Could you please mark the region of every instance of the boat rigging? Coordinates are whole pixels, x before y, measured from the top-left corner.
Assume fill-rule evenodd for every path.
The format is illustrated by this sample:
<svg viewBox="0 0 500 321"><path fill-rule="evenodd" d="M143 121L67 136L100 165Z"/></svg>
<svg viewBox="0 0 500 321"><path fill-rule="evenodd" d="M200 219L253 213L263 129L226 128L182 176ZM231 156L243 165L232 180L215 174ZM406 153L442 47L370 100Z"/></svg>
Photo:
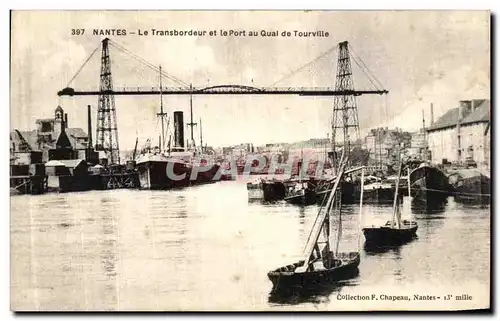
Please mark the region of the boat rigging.
<svg viewBox="0 0 500 321"><path fill-rule="evenodd" d="M339 252L339 245L342 235L341 192L340 193L342 179L347 172L353 172L353 170L346 170L347 158L343 156L341 162L337 177L330 182L333 186L329 192L328 198L325 206L321 206L305 246L303 254L303 259L296 263L284 266L269 272L268 276L273 284L273 292L277 292L300 288L309 288L325 281L333 281L351 278L357 274L360 261L360 254L359 250L354 252ZM333 220L333 216L337 217L336 237L335 244L332 240ZM323 231L323 239L320 238Z"/></svg>
<svg viewBox="0 0 500 321"><path fill-rule="evenodd" d="M366 240L366 244L369 248L371 246L378 247L384 245L400 245L410 240L416 236L416 232L418 228L417 222L412 220L401 220L401 211L399 201L399 188L403 162L401 158L401 153L399 153L399 159L398 174L395 188L394 199L391 220L387 221L385 225L381 226L373 226L363 228L363 232ZM408 168L408 189L410 194L410 189L409 170Z"/></svg>

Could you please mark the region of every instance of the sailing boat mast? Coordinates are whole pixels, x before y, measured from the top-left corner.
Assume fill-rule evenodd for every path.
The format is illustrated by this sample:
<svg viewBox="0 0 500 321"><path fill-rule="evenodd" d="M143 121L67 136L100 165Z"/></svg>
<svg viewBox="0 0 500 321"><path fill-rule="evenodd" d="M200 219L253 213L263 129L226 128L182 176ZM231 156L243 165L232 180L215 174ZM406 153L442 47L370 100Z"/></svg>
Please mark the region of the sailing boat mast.
<svg viewBox="0 0 500 321"><path fill-rule="evenodd" d="M201 117L199 121L200 125L200 140L201 152L203 152L203 139L202 128L202 124Z"/></svg>
<svg viewBox="0 0 500 321"><path fill-rule="evenodd" d="M327 149L327 147L329 139L329 133L327 133L327 140L325 141L324 148L324 160L325 164L326 164L328 156Z"/></svg>
<svg viewBox="0 0 500 321"><path fill-rule="evenodd" d="M397 228L401 227L401 217L400 211L398 207L399 184L400 184L401 171L402 167L401 157L402 156L398 148L398 174L396 182L395 191L394 201L393 206L393 219L391 225L394 225L395 222Z"/></svg>
<svg viewBox="0 0 500 321"><path fill-rule="evenodd" d="M339 193L338 188L342 177L344 173L344 170L346 163L344 159L344 153L343 153L340 164L338 173L334 183L333 189L331 189L328 198L325 208L325 211L320 210L316 221L312 229L305 246L304 251L304 258L305 264L301 267L296 270L299 271L303 270L305 271L309 268L309 264L312 258L313 253L315 250L319 251L317 242L322 229L330 229L330 212L333 207L333 203L335 196ZM327 246L329 246L330 241L327 237ZM328 220L328 227L326 225Z"/></svg>
<svg viewBox="0 0 500 321"><path fill-rule="evenodd" d="M197 124L193 122L193 99L192 90L193 88L191 83L190 86L190 123L186 124L191 127L190 128L191 140L191 145L194 146L194 129L193 127Z"/></svg>
<svg viewBox="0 0 500 321"><path fill-rule="evenodd" d="M166 149L164 147L165 143L165 139L164 134L165 136L164 123L164 118L165 114L163 108L163 99L162 80L162 69L160 64L159 68L159 72L160 96L160 112L158 115L161 119L161 137L159 146L160 150L160 152L162 152Z"/></svg>
<svg viewBox="0 0 500 321"><path fill-rule="evenodd" d="M193 110L192 97L192 93L191 91L190 98L190 119L192 124L191 129L191 139L192 143L194 142L193 127ZM192 85L190 85L190 88L192 92Z"/></svg>
<svg viewBox="0 0 500 321"><path fill-rule="evenodd" d="M339 191L337 192L336 199L336 210L338 213L338 219L337 236L334 254L335 252L335 257L338 257L338 253L340 241L342 233L342 212L341 205L342 207L341 200L341 194L342 194L341 190L341 186L339 186Z"/></svg>
<svg viewBox="0 0 500 321"><path fill-rule="evenodd" d="M377 158L378 162L378 166L377 166L379 171L382 171L382 152L381 143L380 128L377 129L378 151L378 156Z"/></svg>
<svg viewBox="0 0 500 321"><path fill-rule="evenodd" d="M410 226L411 226L413 219L412 221L411 203L411 190L410 179L410 175L411 171L409 166L408 169L407 174L408 172L407 179L407 183L409 204L408 206L410 215Z"/></svg>
<svg viewBox="0 0 500 321"><path fill-rule="evenodd" d="M364 176L365 172L365 168L363 167L361 171L361 181L360 196L359 215L359 219L358 217L359 222L358 241L358 248L361 248L361 234L362 230L361 228L363 208L364 188L364 180L365 180Z"/></svg>
<svg viewBox="0 0 500 321"><path fill-rule="evenodd" d="M422 131L425 145L424 146L424 157L423 161L427 161L427 155L428 147L427 140L426 129L425 120L424 111L422 108Z"/></svg>

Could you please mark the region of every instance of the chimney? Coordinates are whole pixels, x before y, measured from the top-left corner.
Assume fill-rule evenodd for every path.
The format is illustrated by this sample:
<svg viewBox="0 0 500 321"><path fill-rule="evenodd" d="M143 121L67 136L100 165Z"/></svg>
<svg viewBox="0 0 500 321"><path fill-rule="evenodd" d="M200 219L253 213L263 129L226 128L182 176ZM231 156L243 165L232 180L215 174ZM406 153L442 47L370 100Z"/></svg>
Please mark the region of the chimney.
<svg viewBox="0 0 500 321"><path fill-rule="evenodd" d="M174 114L174 146L177 147L184 147L184 131L183 112L181 111L175 111Z"/></svg>
<svg viewBox="0 0 500 321"><path fill-rule="evenodd" d="M91 105L88 105L87 108L88 126L88 149L91 150L92 150L92 131L91 114Z"/></svg>
<svg viewBox="0 0 500 321"><path fill-rule="evenodd" d="M65 129L68 128L68 115L66 112L64 115L64 127Z"/></svg>
<svg viewBox="0 0 500 321"><path fill-rule="evenodd" d="M430 106L430 124L431 126L434 122L434 116L433 103L431 103Z"/></svg>
<svg viewBox="0 0 500 321"><path fill-rule="evenodd" d="M461 120L466 117L471 113L472 106L472 102L469 100L463 100L459 102L460 105L459 110L460 120Z"/></svg>
<svg viewBox="0 0 500 321"><path fill-rule="evenodd" d="M474 112L481 104L484 100L482 99L475 99L471 101L471 112Z"/></svg>

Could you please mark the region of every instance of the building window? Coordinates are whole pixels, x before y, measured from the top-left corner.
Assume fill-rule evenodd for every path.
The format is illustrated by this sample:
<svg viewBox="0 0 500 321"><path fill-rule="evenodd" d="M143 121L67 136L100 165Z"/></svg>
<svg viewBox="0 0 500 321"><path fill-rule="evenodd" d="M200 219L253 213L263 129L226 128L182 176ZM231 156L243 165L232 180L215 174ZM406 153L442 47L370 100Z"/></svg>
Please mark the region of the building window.
<svg viewBox="0 0 500 321"><path fill-rule="evenodd" d="M42 122L41 131L44 132L50 132L52 131L52 127L50 122Z"/></svg>
<svg viewBox="0 0 500 321"><path fill-rule="evenodd" d="M473 159L474 157L474 150L472 146L469 146L468 151L468 156Z"/></svg>

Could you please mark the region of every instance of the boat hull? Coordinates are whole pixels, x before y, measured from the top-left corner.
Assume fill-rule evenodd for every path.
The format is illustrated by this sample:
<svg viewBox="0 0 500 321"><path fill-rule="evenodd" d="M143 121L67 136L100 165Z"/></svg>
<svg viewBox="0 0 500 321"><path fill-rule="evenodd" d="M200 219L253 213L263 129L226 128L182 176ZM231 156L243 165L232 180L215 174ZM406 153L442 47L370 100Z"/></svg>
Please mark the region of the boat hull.
<svg viewBox="0 0 500 321"><path fill-rule="evenodd" d="M190 172L189 168L180 163L173 163L173 170L176 175L184 175L184 178L179 180L174 180L167 176L167 169L168 161L148 161L137 164L139 176L140 189L160 190L164 190L181 187L189 186L189 182Z"/></svg>
<svg viewBox="0 0 500 321"><path fill-rule="evenodd" d="M262 188L262 183L258 182L260 183L247 183L247 187L248 199L251 200L263 200L264 198L264 192Z"/></svg>
<svg viewBox="0 0 500 321"><path fill-rule="evenodd" d="M203 168L203 167L197 170L197 175L190 181L191 185L205 184L214 183L217 181L222 180L222 175L220 178L216 176L219 170L220 170L220 166L216 164L213 165L204 165L208 167L207 168ZM193 167L193 171L197 168Z"/></svg>
<svg viewBox="0 0 500 321"><path fill-rule="evenodd" d="M405 224L400 228L393 228L389 226L371 227L363 228L363 233L365 237L365 243L368 245L397 245L402 244L414 238L416 234L418 227L414 221L411 225Z"/></svg>
<svg viewBox="0 0 500 321"><path fill-rule="evenodd" d="M490 204L491 187L490 178L478 171L473 169L463 169L452 172L448 177L451 184L454 190L454 197L457 202L471 204Z"/></svg>
<svg viewBox="0 0 500 321"><path fill-rule="evenodd" d="M363 203L368 204L391 204L394 202L395 188L391 187L380 187L371 189L365 188L363 192ZM398 192L399 201L403 199L403 193L401 189Z"/></svg>
<svg viewBox="0 0 500 321"><path fill-rule="evenodd" d="M304 192L299 195L293 195L285 197L285 201L290 204L299 205L311 205L316 203L317 199L315 191L307 189Z"/></svg>
<svg viewBox="0 0 500 321"><path fill-rule="evenodd" d="M262 183L262 187L263 191L264 201L268 202L272 202L276 201L283 200L286 194L286 192L285 187L283 182L275 181L263 181Z"/></svg>
<svg viewBox="0 0 500 321"><path fill-rule="evenodd" d="M208 168L199 168L193 167L189 164L180 162L173 160L152 160L138 163L137 168L139 175L140 189L162 190L166 190L174 188L181 188L196 185L213 183L221 179L215 179L220 168L220 165L213 165ZM172 166L174 175L179 176L179 179L174 179L167 175L167 166Z"/></svg>
<svg viewBox="0 0 500 321"><path fill-rule="evenodd" d="M394 200L395 187L385 188L367 189L363 190L363 204L392 204ZM361 195L360 191L361 185L355 185L351 183L343 184L344 189L342 189L342 204L358 204L360 201ZM329 190L319 189L317 191L317 203L322 204L327 196L328 196ZM404 192L401 188L398 193L399 199L402 200L403 198Z"/></svg>
<svg viewBox="0 0 500 321"><path fill-rule="evenodd" d="M284 292L294 290L311 289L324 284L347 279L354 277L358 272L358 268L360 261L360 254L357 252L347 252L345 253L339 253L342 263L341 265L327 269L320 269L312 271L302 272L295 272L294 270L298 267L303 266L304 261L298 262L275 270L268 273L268 279L272 282L273 286L272 292Z"/></svg>
<svg viewBox="0 0 500 321"><path fill-rule="evenodd" d="M430 199L436 200L439 199L445 199L450 196L451 188L446 175L439 169L435 167L427 165L423 165L413 170L410 175L411 196L426 201Z"/></svg>

